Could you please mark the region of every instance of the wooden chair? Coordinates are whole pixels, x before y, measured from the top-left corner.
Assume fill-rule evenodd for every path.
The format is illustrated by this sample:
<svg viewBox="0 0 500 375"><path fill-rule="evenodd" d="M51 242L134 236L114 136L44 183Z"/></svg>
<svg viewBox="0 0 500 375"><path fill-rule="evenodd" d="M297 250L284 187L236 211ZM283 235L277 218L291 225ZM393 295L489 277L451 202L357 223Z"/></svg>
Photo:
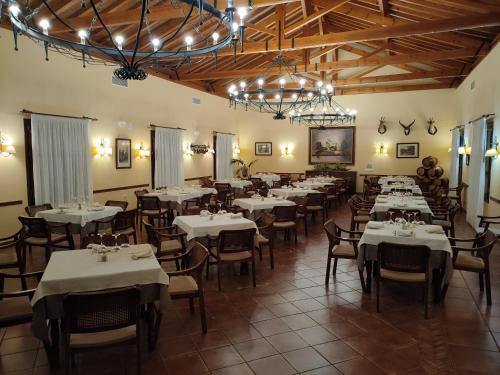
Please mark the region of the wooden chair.
<svg viewBox="0 0 500 375"><path fill-rule="evenodd" d="M258 190L260 186L263 181L260 177L251 177L250 180L252 183L254 187L254 188Z"/></svg>
<svg viewBox="0 0 500 375"><path fill-rule="evenodd" d="M252 276L253 286L256 287L255 257L254 254L255 244L256 228L251 229L237 230L224 230L219 233L217 244L216 253L218 276L218 284L219 292L221 289L221 268L223 264L229 264L246 262L250 261L252 264Z"/></svg>
<svg viewBox="0 0 500 375"><path fill-rule="evenodd" d="M26 246L36 247L41 247L45 249L45 255L47 262L50 257L53 248L57 248L74 249L74 241L70 231L71 223L60 223L62 224L49 223L43 218L21 216L17 217L23 226L23 255L25 252ZM66 241L67 245L63 245Z"/></svg>
<svg viewBox="0 0 500 375"><path fill-rule="evenodd" d="M487 304L491 305L492 301L491 294L490 265L489 260L489 256L498 238L492 231L487 230L475 238L466 239L464 238L450 238L450 242L453 244L460 243L472 243L472 248L466 248L462 246L452 246L453 254L453 265L454 269L478 273L479 277L480 291L483 291L486 284L486 290Z"/></svg>
<svg viewBox="0 0 500 375"><path fill-rule="evenodd" d="M328 216L327 209L326 194L322 192L317 193L311 193L307 194L306 198L305 211L306 216L310 213L314 222L316 213L321 213L323 222L324 224Z"/></svg>
<svg viewBox="0 0 500 375"><path fill-rule="evenodd" d="M332 209L334 205L337 206L340 204L340 198L339 185L335 184L329 184L317 190L325 193L326 197L326 201L328 205L328 208Z"/></svg>
<svg viewBox="0 0 500 375"><path fill-rule="evenodd" d="M201 184L202 187L207 188L211 188L213 187L213 183L211 179L208 177L201 177L199 180Z"/></svg>
<svg viewBox="0 0 500 375"><path fill-rule="evenodd" d="M339 259L351 259L356 260L358 257L358 244L363 232L355 231L350 231L343 229L339 226L331 219L324 224L324 229L327 235L329 243L328 249L327 264L325 279L325 285L329 285L331 260L334 260L332 274L335 278L338 260ZM361 282L364 290L366 289L362 271L358 269ZM343 235L345 232L346 236Z"/></svg>
<svg viewBox="0 0 500 375"><path fill-rule="evenodd" d="M352 197L348 201L348 205L351 211L351 219L350 230L352 231L359 230L360 225L366 224L370 219L370 214L369 214L371 207L369 206L361 205L356 203Z"/></svg>
<svg viewBox="0 0 500 375"><path fill-rule="evenodd" d="M110 206L119 207L123 210L121 211L126 211L126 210L128 206L128 202L126 201L108 200L105 202L105 206Z"/></svg>
<svg viewBox="0 0 500 375"><path fill-rule="evenodd" d="M17 268L20 274L25 273L26 259L26 255L23 251L23 231L21 230L14 234L0 239L0 269L8 269ZM26 288L25 284L23 287Z"/></svg>
<svg viewBox="0 0 500 375"><path fill-rule="evenodd" d="M154 219L158 219L158 226L162 226L162 220L164 225L168 222L166 216L168 213L168 208L163 208L159 197L151 196L140 196L139 199L140 205L139 218L140 222L143 222L143 217L147 217L150 224L154 224Z"/></svg>
<svg viewBox="0 0 500 375"><path fill-rule="evenodd" d="M156 257L160 263L164 261L170 261L169 256L175 255L181 253L185 253L187 245L186 233L181 231L176 225L167 227L153 227L151 224L143 222L146 229L147 237L147 242L155 247L156 252L155 253Z"/></svg>
<svg viewBox="0 0 500 375"><path fill-rule="evenodd" d="M432 218L432 224L442 226L444 231L448 236L455 237L455 222L454 224L456 214L460 208L458 204L454 206L449 208L432 208L433 215Z"/></svg>
<svg viewBox="0 0 500 375"><path fill-rule="evenodd" d="M408 209L406 210L400 209L391 208L386 211L385 216L385 220L389 220L392 218L393 220L397 218L402 218L407 221L413 221L415 220L420 221L421 219L421 211L416 209Z"/></svg>
<svg viewBox="0 0 500 375"><path fill-rule="evenodd" d="M140 223L141 213L141 203L139 198L149 192L148 189L139 189L141 190L136 190L135 189L134 194L136 197L136 207L138 211L138 214L136 218L137 224L138 227Z"/></svg>
<svg viewBox="0 0 500 375"><path fill-rule="evenodd" d="M460 209L464 208L463 207L462 200L462 192L464 187L463 183L459 183L456 188L447 188L445 191L448 198L455 201L459 208ZM455 194L452 195L448 194L451 192Z"/></svg>
<svg viewBox="0 0 500 375"><path fill-rule="evenodd" d="M287 174L283 175L282 173L280 176L280 186L286 186L290 185L291 181L291 176Z"/></svg>
<svg viewBox="0 0 500 375"><path fill-rule="evenodd" d="M135 244L137 244L136 223L137 209L132 210L117 212L114 217L108 219L94 220L93 222L95 225L94 234L104 233L107 226L109 230L110 228L112 234L123 234L127 236L132 236Z"/></svg>
<svg viewBox="0 0 500 375"><path fill-rule="evenodd" d="M500 235L500 231L496 228L490 228L490 226L500 225L500 216L478 216L479 220L480 218L479 227L485 228L484 229L484 231L490 230L498 236Z"/></svg>
<svg viewBox="0 0 500 375"><path fill-rule="evenodd" d="M70 374L76 353L102 348L126 344L136 344L137 375L141 373L141 339L142 333L140 319L141 314L140 291L134 287L81 293L71 293L65 296L63 300L64 315L61 326L62 331L66 373Z"/></svg>
<svg viewBox="0 0 500 375"><path fill-rule="evenodd" d="M207 332L207 326L204 300L203 277L203 270L208 259L209 253L206 247L196 242L193 247L184 254L169 259L170 261L175 260L175 261L182 260L183 268L177 271L167 271L170 278L168 290L171 299L189 299L190 312L194 314L194 298L198 298L199 304L201 322L203 334Z"/></svg>
<svg viewBox="0 0 500 375"><path fill-rule="evenodd" d="M231 205L233 200L235 199L235 195L233 190L230 184L228 183L215 183L214 186L217 191L217 201L225 203L229 205Z"/></svg>
<svg viewBox="0 0 500 375"><path fill-rule="evenodd" d="M183 201L183 213L189 215L198 215L203 210L205 210L209 206L213 196L213 194L209 193L205 194L198 198L189 199Z"/></svg>
<svg viewBox="0 0 500 375"><path fill-rule="evenodd" d="M123 244L129 244L129 237L124 234L115 235L111 234L91 234L82 238L81 243L81 249L85 249L91 244L95 244L109 246L119 246Z"/></svg>
<svg viewBox="0 0 500 375"><path fill-rule="evenodd" d="M25 210L29 217L35 217L38 212L43 211L49 210L53 209L53 206L49 203L45 203L47 204L35 205L25 207Z"/></svg>
<svg viewBox="0 0 500 375"><path fill-rule="evenodd" d="M308 228L306 212L305 206L307 202L307 197L302 197L297 196L293 197L289 197L288 200L295 202L297 206L296 215L296 221L297 223L301 221L303 222L304 228L304 233L307 238L308 234Z"/></svg>
<svg viewBox="0 0 500 375"><path fill-rule="evenodd" d="M428 317L428 297L432 271L430 260L430 247L418 245L406 245L383 242L378 245L376 281L377 312L380 312L380 281L387 280L404 283L412 283L422 285L424 289L424 315L426 320Z"/></svg>
<svg viewBox="0 0 500 375"><path fill-rule="evenodd" d="M270 259L270 263L271 269L274 269L274 260L273 247L274 239L273 230L273 226L275 219L274 215L266 212L256 220L257 228L258 226L257 244L259 252L259 260L262 261L262 251L264 246L267 246L269 249Z"/></svg>
<svg viewBox="0 0 500 375"><path fill-rule="evenodd" d="M294 231L295 244L297 244L297 206L275 206L272 212L275 218L272 229L274 235L275 232L284 232L284 240L290 239L290 232Z"/></svg>

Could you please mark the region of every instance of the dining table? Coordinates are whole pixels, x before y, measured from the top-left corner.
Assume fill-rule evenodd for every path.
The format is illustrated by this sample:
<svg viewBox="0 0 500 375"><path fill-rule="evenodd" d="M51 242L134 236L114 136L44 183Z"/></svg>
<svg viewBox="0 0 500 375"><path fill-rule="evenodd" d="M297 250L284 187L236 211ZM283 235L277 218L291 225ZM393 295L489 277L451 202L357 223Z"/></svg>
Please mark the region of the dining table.
<svg viewBox="0 0 500 375"><path fill-rule="evenodd" d="M127 244L119 247L108 248L107 261L102 261L102 256L91 249L57 251L53 252L31 301L33 312L32 329L34 336L46 343L50 342L51 346L45 346L51 353L47 353L52 365L57 366L59 355L59 321L64 317L63 300L68 293L89 292L117 288L136 286L140 289L140 302L148 308L148 324L154 324L154 308L152 304L156 301L160 301L160 307L168 301L168 292L169 278L154 255L153 249L150 244L132 245ZM145 254L149 251L150 255Z"/></svg>
<svg viewBox="0 0 500 375"><path fill-rule="evenodd" d="M406 176L383 176L378 179L378 184L381 185L385 185L395 183L403 183L407 185L415 185L415 181L413 178Z"/></svg>
<svg viewBox="0 0 500 375"><path fill-rule="evenodd" d="M60 205L58 208L54 209L39 211L36 215L36 217L42 218L51 223L71 223L70 228L72 233L80 234L83 237L94 231L92 222L95 220L106 220L111 218L117 213L122 211L121 207L114 206L92 205L69 205Z"/></svg>
<svg viewBox="0 0 500 375"><path fill-rule="evenodd" d="M412 184L410 185L402 183L396 183L392 184L385 184L381 185L381 194L388 194L394 191L410 191L414 195L422 195L422 192L419 186Z"/></svg>
<svg viewBox="0 0 500 375"><path fill-rule="evenodd" d="M406 228L401 224L390 222L369 221L366 225L362 235L358 244L358 254L357 261L358 267L362 272L367 266L367 274L366 291L370 292L372 262L377 261L378 245L383 242L410 245L424 245L429 247L431 251L430 261L433 269L433 275L435 286L436 296L438 296L443 289L445 285L449 283L453 272L452 255L452 249L449 241L442 227L438 225L416 224L407 224Z"/></svg>
<svg viewBox="0 0 500 375"><path fill-rule="evenodd" d="M421 214L420 218L428 224L432 224L432 211L424 197L420 196L385 195L378 195L370 212L372 218L377 221L384 221L386 218L386 212L390 209L397 209L402 211L409 210L419 210Z"/></svg>
<svg viewBox="0 0 500 375"><path fill-rule="evenodd" d="M311 193L317 193L320 191L313 189L308 188L292 187L284 187L280 188L275 188L269 189L269 193L275 196L282 197L287 200L290 197L302 197L306 196Z"/></svg>
<svg viewBox="0 0 500 375"><path fill-rule="evenodd" d="M330 185L333 183L330 181L311 181L305 180L307 181L295 182L294 181L293 186L301 188L311 189L312 190L325 187L325 186Z"/></svg>
<svg viewBox="0 0 500 375"><path fill-rule="evenodd" d="M238 206L248 211L249 215L248 218L254 221L258 218L263 211L268 211L272 210L275 206L294 206L297 204L295 202L287 200L283 198L275 197L264 197L257 195L249 198L241 198L235 199L233 203Z"/></svg>
<svg viewBox="0 0 500 375"><path fill-rule="evenodd" d="M179 213L183 214L183 205L185 201L201 197L206 194L215 194L217 193L216 189L212 188L190 186L188 187L171 187L164 189L158 189L144 195L147 196L158 197L161 202L165 202L169 209L175 210Z"/></svg>
<svg viewBox="0 0 500 375"><path fill-rule="evenodd" d="M258 173L251 176L253 178L259 178L264 182L270 187L272 187L274 183L274 182L278 182L282 179L281 178L279 175L270 173L268 174L262 173Z"/></svg>
<svg viewBox="0 0 500 375"><path fill-rule="evenodd" d="M248 180L244 180L235 178L230 178L232 179L227 179L214 181L214 183L228 183L234 189L243 189L247 186L251 186L252 184L252 182Z"/></svg>

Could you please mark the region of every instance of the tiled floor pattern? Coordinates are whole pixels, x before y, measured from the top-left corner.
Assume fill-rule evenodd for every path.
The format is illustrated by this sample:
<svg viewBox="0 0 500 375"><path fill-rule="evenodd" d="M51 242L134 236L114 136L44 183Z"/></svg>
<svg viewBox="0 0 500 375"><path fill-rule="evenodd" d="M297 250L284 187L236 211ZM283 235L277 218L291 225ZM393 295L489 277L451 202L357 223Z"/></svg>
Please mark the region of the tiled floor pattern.
<svg viewBox="0 0 500 375"><path fill-rule="evenodd" d="M216 291L216 267L211 268L210 279L206 286L206 299L209 333L202 335L198 313L190 316L187 301L171 302L162 323L160 340L155 352L143 354L143 374L285 375L290 374L327 375L332 374L500 374L500 245L496 246L491 257L492 269L493 305L489 308L479 290L477 275L455 272L445 301L440 305L431 305L429 321L424 320L420 289L390 284L382 289L381 314L375 312L375 295L362 295L355 262L346 261L340 262L336 277L325 288L324 281L327 241L319 222L312 225L309 237L299 236L299 244L296 248L292 242L277 240L275 252L275 269L271 272L267 251L262 262L257 262L257 288L252 288L249 276L240 276L237 268L226 270L223 279L223 292ZM43 349L26 325L0 330L0 374L50 374ZM109 349L81 355L73 372L80 374L108 374L135 373L135 348L125 348ZM330 216L346 226L350 216L346 207L330 210ZM471 234L462 214L457 219L460 235ZM35 248L32 261L35 270L42 258Z"/></svg>

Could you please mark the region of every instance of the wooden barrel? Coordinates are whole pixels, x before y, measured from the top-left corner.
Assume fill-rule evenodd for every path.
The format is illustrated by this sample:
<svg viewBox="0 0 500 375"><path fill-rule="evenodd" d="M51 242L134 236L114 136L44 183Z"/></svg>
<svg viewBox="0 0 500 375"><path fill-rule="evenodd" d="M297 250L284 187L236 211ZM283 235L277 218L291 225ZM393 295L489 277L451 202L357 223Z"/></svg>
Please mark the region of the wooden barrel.
<svg viewBox="0 0 500 375"><path fill-rule="evenodd" d="M439 187L442 186L442 181L443 183L442 179L438 178L437 177L434 181L433 179L433 184Z"/></svg>
<svg viewBox="0 0 500 375"><path fill-rule="evenodd" d="M435 167L430 168L427 170L427 174L430 179L434 179L439 178L443 175L444 171L443 170L440 166L437 166Z"/></svg>
<svg viewBox="0 0 500 375"><path fill-rule="evenodd" d="M444 173L444 171L442 167L438 166L436 166L435 169L435 176L436 178L440 178Z"/></svg>
<svg viewBox="0 0 500 375"><path fill-rule="evenodd" d="M426 175L426 169L423 167L418 167L416 172L419 177L425 177Z"/></svg>
<svg viewBox="0 0 500 375"><path fill-rule="evenodd" d="M424 168L428 169L436 166L438 162L437 158L436 158L432 156L428 156L422 159L422 164Z"/></svg>

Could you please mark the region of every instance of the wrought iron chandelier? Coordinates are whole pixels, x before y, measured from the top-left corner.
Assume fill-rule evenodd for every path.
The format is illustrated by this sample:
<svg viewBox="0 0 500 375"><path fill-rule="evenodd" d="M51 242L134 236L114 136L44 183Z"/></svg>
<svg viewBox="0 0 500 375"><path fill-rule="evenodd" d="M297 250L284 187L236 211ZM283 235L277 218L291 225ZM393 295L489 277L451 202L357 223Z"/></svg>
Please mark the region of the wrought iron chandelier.
<svg viewBox="0 0 500 375"><path fill-rule="evenodd" d="M323 106L311 107L306 111L298 110L292 110L289 114L290 122L293 124L304 124L310 126L315 126L323 128L325 127L339 125L350 125L354 124L356 120L357 110L343 107L331 97L328 103L323 103Z"/></svg>
<svg viewBox="0 0 500 375"><path fill-rule="evenodd" d="M237 45L239 40L242 50L245 29L244 20L247 14L246 8L235 9L233 0L228 0L226 9L223 13L207 1L197 0L166 0L173 11L177 11L179 20L177 26L161 39L154 36L155 29L150 24L149 18L160 6L150 7L150 0L137 0L139 4L140 16L134 40L126 42L125 37L105 21L106 17L103 13L107 5L104 0L81 0L81 14L88 14L88 6L93 12L88 16L74 16L70 19L55 10L48 0L43 0L37 7L32 8L30 0L20 1L0 0L0 17L3 7L7 9L12 27L16 51L18 47L17 39L19 35L24 35L37 42L42 43L45 49L46 61L51 50L83 62L83 67L87 64L112 64L120 66L113 72L116 77L126 80L145 80L148 68L174 70L195 58L208 58L213 53L217 64L217 51L224 47L231 45L236 56ZM72 23L76 20L89 20L85 26L79 21L77 26ZM184 46L175 39L184 34ZM234 22L235 12L239 15L239 23ZM50 14L46 19L41 14Z"/></svg>
<svg viewBox="0 0 500 375"><path fill-rule="evenodd" d="M329 103L333 94L333 85L325 85L320 81L316 82L316 86L308 86L309 81L305 78L294 72L294 67L287 62L280 54L270 65L268 77L272 77L277 75L281 77L276 82L275 78L266 83L264 78L260 78L248 84L244 81L239 82L239 88L234 84L228 87L230 106L235 106L240 105L247 109L273 114L274 120L280 120L285 119L287 114L298 113Z"/></svg>

